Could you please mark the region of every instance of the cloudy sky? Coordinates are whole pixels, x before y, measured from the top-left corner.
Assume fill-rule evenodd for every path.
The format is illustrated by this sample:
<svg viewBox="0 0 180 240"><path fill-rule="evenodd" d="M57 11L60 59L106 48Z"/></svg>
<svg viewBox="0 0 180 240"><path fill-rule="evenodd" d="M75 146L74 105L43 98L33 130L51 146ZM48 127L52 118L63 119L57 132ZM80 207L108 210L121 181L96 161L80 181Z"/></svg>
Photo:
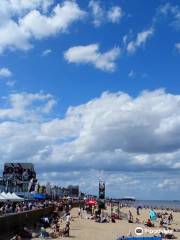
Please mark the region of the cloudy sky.
<svg viewBox="0 0 180 240"><path fill-rule="evenodd" d="M139 199L180 199L179 187L180 161L180 23L180 6L179 1L153 0L114 0L110 1L96 0L0 0L0 160L1 173L5 162L33 162L38 173L38 178L41 183L51 182L58 185L79 184L82 191L97 194L98 178L104 179L106 183L107 195L114 197L133 196Z"/></svg>

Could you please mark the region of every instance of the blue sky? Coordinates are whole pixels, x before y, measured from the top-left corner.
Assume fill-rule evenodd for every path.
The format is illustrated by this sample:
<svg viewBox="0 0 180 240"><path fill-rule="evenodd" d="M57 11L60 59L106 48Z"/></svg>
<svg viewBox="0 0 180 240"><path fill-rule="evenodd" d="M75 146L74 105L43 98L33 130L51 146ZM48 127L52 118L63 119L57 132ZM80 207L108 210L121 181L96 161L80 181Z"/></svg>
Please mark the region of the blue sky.
<svg viewBox="0 0 180 240"><path fill-rule="evenodd" d="M54 183L65 185L73 183L81 183L82 190L94 192L99 177L107 179L107 190L109 195L116 196L133 195L138 198L151 199L180 198L178 177L180 165L179 159L180 151L180 113L179 109L180 95L179 81L180 69L179 65L180 55L180 8L179 1L147 1L143 0L135 1L125 0L113 1L77 1L30 0L26 3L20 0L15 1L3 0L0 4L0 118L0 141L2 146L0 152L2 157L1 166L7 161L32 161L38 170L40 182L50 181ZM95 185L89 186L88 182L93 180ZM124 187L119 187L123 182L127 182Z"/></svg>

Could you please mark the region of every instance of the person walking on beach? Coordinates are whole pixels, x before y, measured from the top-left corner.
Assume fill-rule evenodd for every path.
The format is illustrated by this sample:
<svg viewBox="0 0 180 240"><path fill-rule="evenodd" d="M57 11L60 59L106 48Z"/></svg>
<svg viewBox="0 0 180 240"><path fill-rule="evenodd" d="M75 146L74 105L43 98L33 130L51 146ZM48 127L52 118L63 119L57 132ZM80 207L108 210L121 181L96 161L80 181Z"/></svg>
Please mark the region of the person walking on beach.
<svg viewBox="0 0 180 240"><path fill-rule="evenodd" d="M70 225L71 219L71 215L69 211L66 216L66 223L69 223Z"/></svg>
<svg viewBox="0 0 180 240"><path fill-rule="evenodd" d="M129 210L128 214L127 218L128 216L128 221L129 223L133 223L133 216L130 210Z"/></svg>
<svg viewBox="0 0 180 240"><path fill-rule="evenodd" d="M80 207L78 210L78 217L81 218L82 218L82 212Z"/></svg>
<svg viewBox="0 0 180 240"><path fill-rule="evenodd" d="M137 215L140 215L140 212L141 206L138 206L136 210L137 210Z"/></svg>
<svg viewBox="0 0 180 240"><path fill-rule="evenodd" d="M169 222L172 223L173 221L173 217L172 213L170 213L169 218Z"/></svg>

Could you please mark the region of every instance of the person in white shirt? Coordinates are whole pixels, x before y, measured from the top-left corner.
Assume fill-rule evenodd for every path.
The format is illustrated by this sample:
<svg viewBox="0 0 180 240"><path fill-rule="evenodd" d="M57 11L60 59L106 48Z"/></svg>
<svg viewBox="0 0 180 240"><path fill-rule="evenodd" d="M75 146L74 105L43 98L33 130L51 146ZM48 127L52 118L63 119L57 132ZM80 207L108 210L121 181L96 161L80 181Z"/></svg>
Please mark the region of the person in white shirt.
<svg viewBox="0 0 180 240"><path fill-rule="evenodd" d="M66 216L66 223L70 223L71 219L71 216L69 212Z"/></svg>

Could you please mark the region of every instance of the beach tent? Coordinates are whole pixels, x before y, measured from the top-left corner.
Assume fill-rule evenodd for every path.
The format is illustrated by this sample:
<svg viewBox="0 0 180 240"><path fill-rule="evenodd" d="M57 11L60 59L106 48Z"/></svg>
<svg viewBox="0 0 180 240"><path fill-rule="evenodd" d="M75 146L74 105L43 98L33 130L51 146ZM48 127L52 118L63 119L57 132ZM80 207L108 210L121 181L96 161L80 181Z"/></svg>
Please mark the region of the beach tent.
<svg viewBox="0 0 180 240"><path fill-rule="evenodd" d="M25 199L21 198L14 193L12 195L9 191L7 194L4 192L2 192L1 195L4 199L5 201L9 201L7 200L15 202L18 201L22 201Z"/></svg>
<svg viewBox="0 0 180 240"><path fill-rule="evenodd" d="M1 195L4 199L8 200L7 194L4 192L2 192Z"/></svg>
<svg viewBox="0 0 180 240"><path fill-rule="evenodd" d="M0 193L0 202L5 202L6 200Z"/></svg>
<svg viewBox="0 0 180 240"><path fill-rule="evenodd" d="M24 201L24 198L19 197L19 196L14 193L11 194L13 200L16 201Z"/></svg>
<svg viewBox="0 0 180 240"><path fill-rule="evenodd" d="M13 200L12 194L9 192L6 194L8 200Z"/></svg>
<svg viewBox="0 0 180 240"><path fill-rule="evenodd" d="M24 201L24 198L19 197L19 196L14 193L11 193L11 200L15 202L18 201L16 202Z"/></svg>

